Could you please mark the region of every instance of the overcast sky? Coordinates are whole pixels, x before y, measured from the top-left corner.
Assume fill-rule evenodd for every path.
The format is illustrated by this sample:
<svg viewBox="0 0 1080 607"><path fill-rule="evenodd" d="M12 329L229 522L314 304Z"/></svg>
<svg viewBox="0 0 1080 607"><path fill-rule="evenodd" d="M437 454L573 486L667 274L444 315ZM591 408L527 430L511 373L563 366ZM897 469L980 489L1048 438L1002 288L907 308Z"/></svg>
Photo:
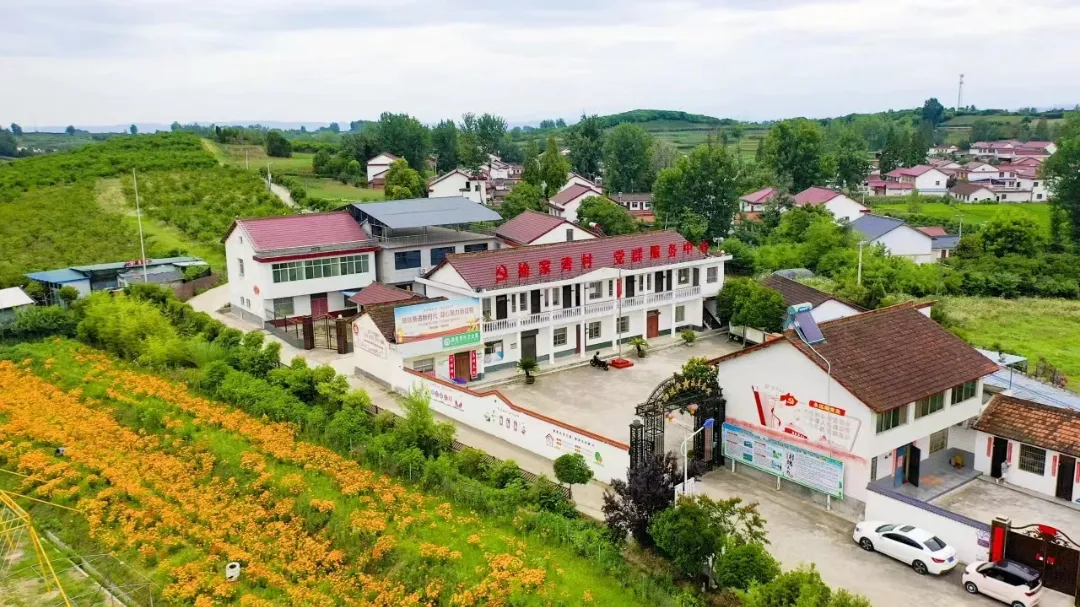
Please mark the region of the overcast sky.
<svg viewBox="0 0 1080 607"><path fill-rule="evenodd" d="M665 2L661 0L213 0L2 0L4 25L0 43L0 123L94 125L139 122L262 120L322 121L376 118L382 110L406 111L428 122L470 111L498 113L515 122L644 108L675 109L741 119L767 119L800 115L818 117L915 106L934 95L947 106L955 105L958 74L965 73L964 102L981 107L1041 106L1080 102L1080 0L730 0Z"/></svg>

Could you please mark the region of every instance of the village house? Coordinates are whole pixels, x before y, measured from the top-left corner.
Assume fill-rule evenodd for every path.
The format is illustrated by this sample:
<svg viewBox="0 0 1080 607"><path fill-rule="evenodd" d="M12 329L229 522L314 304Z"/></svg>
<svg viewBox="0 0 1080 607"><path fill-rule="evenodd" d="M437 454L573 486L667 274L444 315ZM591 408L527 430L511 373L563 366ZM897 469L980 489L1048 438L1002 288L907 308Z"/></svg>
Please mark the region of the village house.
<svg viewBox="0 0 1080 607"><path fill-rule="evenodd" d="M653 196L651 192L643 192L639 193L618 193L610 197L613 202L622 206L637 220L644 223L651 224L655 222L655 216L652 205L652 198Z"/></svg>
<svg viewBox="0 0 1080 607"><path fill-rule="evenodd" d="M932 246L932 238L921 232L907 225L901 219L872 214L865 214L851 223L852 229L856 231L868 245L881 245L889 255L908 258L919 264L935 262Z"/></svg>
<svg viewBox="0 0 1080 607"><path fill-rule="evenodd" d="M59 291L65 287L73 287L82 298L95 291L120 289L127 285L145 281L153 284L174 285L183 282L188 268L198 268L208 274L209 266L203 259L196 257L183 256L168 258L133 260L76 266L53 270L29 273L25 275L32 280L42 284L45 290L44 303L51 305L60 304Z"/></svg>
<svg viewBox="0 0 1080 607"><path fill-rule="evenodd" d="M972 203L986 201L993 201L997 199L995 193L989 188L989 182L973 181L974 182L960 183L950 188L949 193L955 199L962 202Z"/></svg>
<svg viewBox="0 0 1080 607"><path fill-rule="evenodd" d="M570 222L565 219L533 210L527 210L496 228L495 235L505 243L513 247L564 242L571 242L596 238L595 234L576 224Z"/></svg>
<svg viewBox="0 0 1080 607"><path fill-rule="evenodd" d="M773 273L763 280L762 284L780 293L789 307L806 303L811 305L811 315L815 321L819 323L855 315L866 311L865 309L852 303L836 298L831 295L785 277L777 273Z"/></svg>
<svg viewBox="0 0 1080 607"><path fill-rule="evenodd" d="M1016 181L1017 188L1031 192L1030 201L1035 202L1045 202L1049 196L1049 189L1047 185L1046 179L1039 177L1039 166L1019 165L1014 165L1015 169Z"/></svg>
<svg viewBox="0 0 1080 607"><path fill-rule="evenodd" d="M705 309L706 298L712 300L723 285L725 255L708 255L707 246L691 244L674 231L658 231L612 237L447 256L443 263L419 279L429 297L474 298L480 301L483 317L484 367L489 370L511 367L525 357L548 365L565 356L585 356L588 351L607 348L636 336L655 338L689 328L699 328L716 320Z"/></svg>
<svg viewBox="0 0 1080 607"><path fill-rule="evenodd" d="M386 174L392 163L401 158L389 153L381 153L366 162L367 182L370 187L384 187Z"/></svg>
<svg viewBox="0 0 1080 607"><path fill-rule="evenodd" d="M948 234L942 226L927 226L917 228L917 230L932 238L932 244L931 248L935 258L940 260L948 258L956 248L959 242L959 236Z"/></svg>
<svg viewBox="0 0 1080 607"><path fill-rule="evenodd" d="M947 190L948 175L931 165L915 165L917 166L896 169L886 174L886 180L910 184L923 195L944 195Z"/></svg>
<svg viewBox="0 0 1080 607"><path fill-rule="evenodd" d="M737 471L771 474L810 489L811 497L842 501L847 508L861 513L867 498L867 484L876 480L894 485L920 482L920 466L945 465L958 453L971 454L975 448L975 433L963 425L980 414L982 378L996 371L996 366L964 342L929 318L929 305L909 302L817 324L805 316L779 338L720 357L716 363L727 406L722 445Z"/></svg>
<svg viewBox="0 0 1080 607"><path fill-rule="evenodd" d="M746 213L759 213L763 211L766 204L776 196L777 190L772 187L766 187L740 197L740 211Z"/></svg>
<svg viewBox="0 0 1080 607"><path fill-rule="evenodd" d="M828 188L813 186L794 195L794 206L822 206L831 212L837 221L844 220L853 221L865 213L869 213L870 209L846 196L842 193Z"/></svg>
<svg viewBox="0 0 1080 607"><path fill-rule="evenodd" d="M574 186L583 186L598 192L602 192L602 188L598 183L588 179L574 172L569 173L567 182L560 188L560 192L566 190Z"/></svg>
<svg viewBox="0 0 1080 607"><path fill-rule="evenodd" d="M909 194L916 188L913 184L899 181L878 179L869 179L864 183L864 187L871 196L900 196Z"/></svg>
<svg viewBox="0 0 1080 607"><path fill-rule="evenodd" d="M0 289L0 322L6 321L14 318L18 310L35 304L34 300L29 296L19 287L9 287L11 288Z"/></svg>
<svg viewBox="0 0 1080 607"><path fill-rule="evenodd" d="M358 311L364 311L366 307L414 300L422 300L427 298L417 293L379 282L373 282L349 297L349 301L357 305Z"/></svg>
<svg viewBox="0 0 1080 607"><path fill-rule="evenodd" d="M996 178L998 174L998 170L996 166L984 162L976 161L972 161L963 166L968 175L967 180L973 182L990 180Z"/></svg>
<svg viewBox="0 0 1080 607"><path fill-rule="evenodd" d="M928 155L933 156L947 156L955 154L959 151L958 146L951 144L943 144L939 145L935 145L929 149Z"/></svg>
<svg viewBox="0 0 1080 607"><path fill-rule="evenodd" d="M429 198L452 197L463 197L479 204L488 204L489 198L489 179L484 171L470 172L463 169L455 169L428 181Z"/></svg>
<svg viewBox="0 0 1080 607"><path fill-rule="evenodd" d="M585 199L594 196L604 197L600 189L581 184L576 184L565 188L557 193L548 200L549 215L560 217L572 222L577 222L578 218L577 212L580 205Z"/></svg>
<svg viewBox="0 0 1080 607"><path fill-rule="evenodd" d="M1012 485L1070 503L1080 500L1076 479L1080 477L1077 461L1080 456L1080 411L1068 408L1048 405L1003 394L996 394L990 400L973 426L976 431L974 467L977 471Z"/></svg>

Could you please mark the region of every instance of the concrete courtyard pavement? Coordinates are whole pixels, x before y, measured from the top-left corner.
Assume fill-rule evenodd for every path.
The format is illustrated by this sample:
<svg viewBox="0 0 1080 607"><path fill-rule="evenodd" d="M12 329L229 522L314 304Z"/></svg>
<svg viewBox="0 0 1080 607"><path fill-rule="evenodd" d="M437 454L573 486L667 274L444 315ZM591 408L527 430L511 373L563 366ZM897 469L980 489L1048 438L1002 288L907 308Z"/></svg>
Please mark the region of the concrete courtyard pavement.
<svg viewBox="0 0 1080 607"><path fill-rule="evenodd" d="M989 522L996 516L1008 516L1014 525L1021 526L1032 524L1047 524L1062 530L1071 537L1080 537L1080 510L1064 501L1056 500L1047 496L1037 496L1031 492L1011 485L999 485L983 477L970 482L932 501L932 504L977 520Z"/></svg>

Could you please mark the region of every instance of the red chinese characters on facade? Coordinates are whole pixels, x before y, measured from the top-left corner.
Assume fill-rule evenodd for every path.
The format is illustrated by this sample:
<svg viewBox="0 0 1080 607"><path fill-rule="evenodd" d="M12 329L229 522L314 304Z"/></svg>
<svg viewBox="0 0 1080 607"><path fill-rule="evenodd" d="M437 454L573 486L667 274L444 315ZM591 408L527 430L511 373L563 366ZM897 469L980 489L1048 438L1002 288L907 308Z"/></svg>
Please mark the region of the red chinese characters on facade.
<svg viewBox="0 0 1080 607"><path fill-rule="evenodd" d="M625 261L625 251L621 249L614 251L614 263L618 265L622 265Z"/></svg>
<svg viewBox="0 0 1080 607"><path fill-rule="evenodd" d="M673 243L668 245L668 257L673 258L677 256L677 245Z"/></svg>
<svg viewBox="0 0 1080 607"><path fill-rule="evenodd" d="M551 271L551 261L547 259L539 261L539 271L540 275L549 275Z"/></svg>
<svg viewBox="0 0 1080 607"><path fill-rule="evenodd" d="M581 255L581 269L591 269L592 265L592 253L586 253Z"/></svg>
<svg viewBox="0 0 1080 607"><path fill-rule="evenodd" d="M519 262L517 272L518 278L528 278L530 275L530 267L528 262Z"/></svg>
<svg viewBox="0 0 1080 607"><path fill-rule="evenodd" d="M498 265L495 270L495 277L497 282L502 282L507 280L508 276L508 268L504 265Z"/></svg>
<svg viewBox="0 0 1080 607"><path fill-rule="evenodd" d="M564 256L561 260L561 271L568 272L572 271L573 267L573 259L568 256Z"/></svg>
<svg viewBox="0 0 1080 607"><path fill-rule="evenodd" d="M638 263L642 262L643 258L643 249L639 247L632 250L631 253L631 261L634 263Z"/></svg>
<svg viewBox="0 0 1080 607"><path fill-rule="evenodd" d="M691 242L687 241L683 243L683 248L684 254L688 255L692 253L694 246Z"/></svg>
<svg viewBox="0 0 1080 607"><path fill-rule="evenodd" d="M650 259L659 259L661 255L661 249L660 245L654 245L656 244L650 246Z"/></svg>
<svg viewBox="0 0 1080 607"><path fill-rule="evenodd" d="M702 240L699 244L699 249L702 254L708 254L709 249L710 247L707 241L706 240Z"/></svg>

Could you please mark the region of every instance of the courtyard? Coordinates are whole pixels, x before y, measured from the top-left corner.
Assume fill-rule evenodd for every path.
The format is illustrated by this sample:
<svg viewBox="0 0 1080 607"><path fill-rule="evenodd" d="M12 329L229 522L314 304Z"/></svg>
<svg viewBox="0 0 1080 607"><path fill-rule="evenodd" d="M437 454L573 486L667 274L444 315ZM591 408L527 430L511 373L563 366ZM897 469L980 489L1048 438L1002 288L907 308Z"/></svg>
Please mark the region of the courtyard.
<svg viewBox="0 0 1080 607"><path fill-rule="evenodd" d="M741 344L728 340L726 335L714 334L700 340L690 347L680 344L649 352L645 358L638 358L631 347L623 345L623 356L634 363L633 367L606 371L586 365L540 375L535 384L527 385L520 381L498 387L499 391L519 406L623 443L629 441L629 425L635 418L635 407L646 400L660 382L679 371L687 360L694 357L714 358L741 349ZM674 428L665 436L667 449L678 450L683 434L682 428ZM693 422L687 414L680 422L688 425Z"/></svg>
<svg viewBox="0 0 1080 607"><path fill-rule="evenodd" d="M1008 485L998 485L982 476L929 502L934 505L988 524L997 516L1009 517L1013 525L1046 524L1061 530L1071 537L1080 539L1080 508L1047 496L1038 496L1029 491Z"/></svg>

